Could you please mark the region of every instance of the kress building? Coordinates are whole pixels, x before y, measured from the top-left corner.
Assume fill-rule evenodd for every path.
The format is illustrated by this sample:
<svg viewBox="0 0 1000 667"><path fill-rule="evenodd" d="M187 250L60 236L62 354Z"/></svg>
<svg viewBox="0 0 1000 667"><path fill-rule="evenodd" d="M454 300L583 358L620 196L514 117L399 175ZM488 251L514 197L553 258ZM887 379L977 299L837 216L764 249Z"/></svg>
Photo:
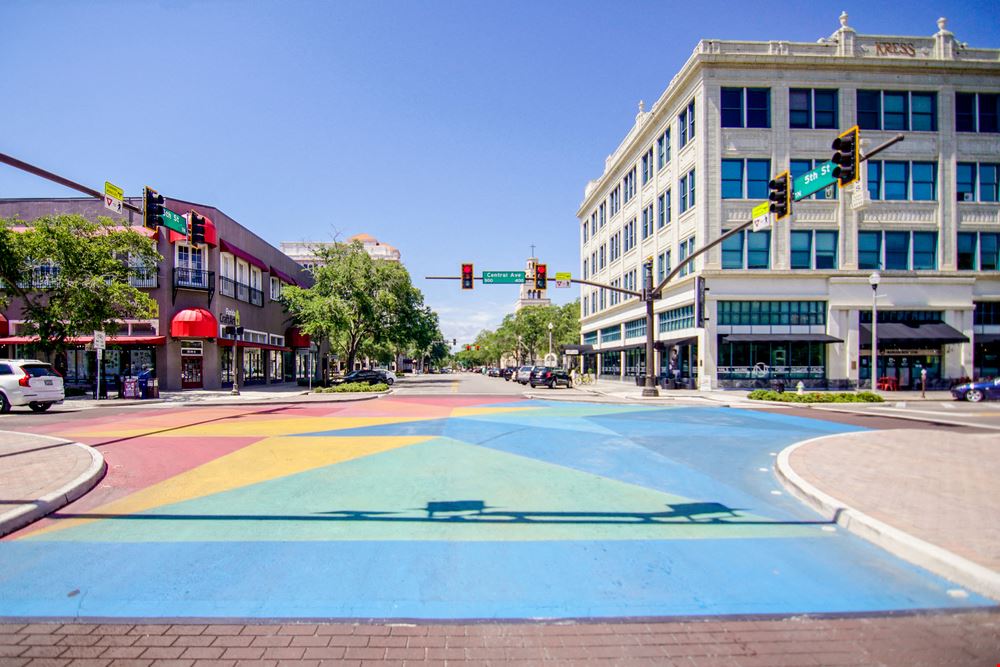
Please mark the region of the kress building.
<svg viewBox="0 0 1000 667"><path fill-rule="evenodd" d="M769 177L789 168L796 177L831 159L831 140L854 124L861 127L862 153L903 132L905 139L862 165L862 187L820 192L793 205L793 215L763 231L746 230L688 264L655 304L656 370L693 387L743 387L775 378L812 387L871 386L872 273L878 272L878 378L893 378L900 388L912 387L926 369L930 387L945 387L958 378L1000 375L1000 126L1000 49L976 49L959 42L940 18L937 32L928 38L856 34L843 13L838 30L814 43L703 40L649 111L641 104L633 127L606 161L603 175L587 184L579 211L581 274L585 279L641 291L644 260L652 258L656 283L704 244L750 219L752 206L767 199ZM640 300L589 286L581 286L581 327L585 367L603 378L625 380L645 373L645 310Z"/></svg>

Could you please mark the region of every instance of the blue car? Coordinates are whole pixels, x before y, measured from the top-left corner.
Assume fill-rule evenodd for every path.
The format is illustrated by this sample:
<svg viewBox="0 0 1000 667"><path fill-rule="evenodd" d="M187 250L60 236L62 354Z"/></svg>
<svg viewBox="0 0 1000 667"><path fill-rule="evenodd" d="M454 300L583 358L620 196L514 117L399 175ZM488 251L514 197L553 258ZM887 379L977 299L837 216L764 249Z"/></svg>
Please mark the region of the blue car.
<svg viewBox="0 0 1000 667"><path fill-rule="evenodd" d="M966 400L970 402L979 402L985 400L1000 400L1000 377L989 380L984 380L958 385L951 389L951 393L956 400Z"/></svg>

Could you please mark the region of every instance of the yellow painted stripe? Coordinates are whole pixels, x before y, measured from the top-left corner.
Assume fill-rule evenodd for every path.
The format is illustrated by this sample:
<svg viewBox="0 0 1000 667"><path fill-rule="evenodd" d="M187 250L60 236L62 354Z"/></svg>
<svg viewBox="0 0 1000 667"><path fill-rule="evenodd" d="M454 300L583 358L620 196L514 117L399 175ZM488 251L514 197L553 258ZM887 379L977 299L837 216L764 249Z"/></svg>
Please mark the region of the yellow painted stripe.
<svg viewBox="0 0 1000 667"><path fill-rule="evenodd" d="M428 441L438 436L369 436L351 437L319 436L315 437L276 437L268 438L141 490L128 496L88 511L97 514L112 514L125 515L136 514L154 508L223 492L393 449ZM88 523L100 519L70 519L58 522L32 533L31 537Z"/></svg>

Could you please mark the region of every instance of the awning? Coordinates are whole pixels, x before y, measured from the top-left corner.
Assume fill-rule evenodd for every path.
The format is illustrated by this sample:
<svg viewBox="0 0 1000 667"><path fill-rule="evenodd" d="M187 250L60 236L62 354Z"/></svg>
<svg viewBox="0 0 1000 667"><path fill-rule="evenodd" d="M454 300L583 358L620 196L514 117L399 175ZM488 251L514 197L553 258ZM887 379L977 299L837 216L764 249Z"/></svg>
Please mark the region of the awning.
<svg viewBox="0 0 1000 667"><path fill-rule="evenodd" d="M213 221L202 213L196 211L204 217L205 221L205 243L212 246L218 246L218 238L217 229ZM167 230L169 235L168 239L170 243L175 243L179 241L186 241L189 237L172 230ZM190 223L189 218L187 223Z"/></svg>
<svg viewBox="0 0 1000 667"><path fill-rule="evenodd" d="M292 348L309 348L311 345L311 339L309 335L303 333L296 327L291 327L285 331L285 340L288 346Z"/></svg>
<svg viewBox="0 0 1000 667"><path fill-rule="evenodd" d="M919 343L930 345L939 345L969 342L968 338L959 331L945 323L935 323L909 324L896 322L878 323L878 339L880 345L888 343L907 344ZM860 343L867 346L871 346L871 324L860 324Z"/></svg>
<svg viewBox="0 0 1000 667"><path fill-rule="evenodd" d="M658 350L663 350L670 347L681 345L693 344L697 342L697 336L687 336L685 337L654 341L654 348Z"/></svg>
<svg viewBox="0 0 1000 667"><path fill-rule="evenodd" d="M5 337L9 334L9 322L3 314L0 314L0 336Z"/></svg>
<svg viewBox="0 0 1000 667"><path fill-rule="evenodd" d="M219 334L218 322L211 312L202 308L190 308L179 311L173 318L170 327L170 335L175 338L216 338Z"/></svg>
<svg viewBox="0 0 1000 667"><path fill-rule="evenodd" d="M272 265L270 267L270 272L272 276L277 278L283 282L287 284L295 286L299 286L299 282L289 275L282 272Z"/></svg>
<svg viewBox="0 0 1000 667"><path fill-rule="evenodd" d="M594 352L594 346L589 344L570 344L566 345L562 345L560 349L565 354L569 354L569 355L590 353Z"/></svg>
<svg viewBox="0 0 1000 667"><path fill-rule="evenodd" d="M166 336L106 336L106 343L109 345L165 345L166 341ZM38 342L39 336L14 336L0 338L0 345L5 344L29 344ZM93 336L79 336L77 337L67 337L66 343L77 345L90 345L93 341Z"/></svg>
<svg viewBox="0 0 1000 667"><path fill-rule="evenodd" d="M974 335L974 342L977 344L993 343L1000 342L1000 333L978 333ZM2 328L3 324L0 324L0 328Z"/></svg>
<svg viewBox="0 0 1000 667"><path fill-rule="evenodd" d="M291 352L292 348L249 341L236 341L239 348L252 348L275 351L287 352ZM234 342L232 339L219 339L217 342L220 347L232 347Z"/></svg>
<svg viewBox="0 0 1000 667"><path fill-rule="evenodd" d="M260 269L265 272L269 272L269 266L258 258L224 240L220 240L220 250L232 254L237 257Z"/></svg>
<svg viewBox="0 0 1000 667"><path fill-rule="evenodd" d="M771 334L729 334L724 337L725 342L735 343L740 342L810 342L833 343L842 343L843 340L831 335L826 334L804 333L773 333Z"/></svg>

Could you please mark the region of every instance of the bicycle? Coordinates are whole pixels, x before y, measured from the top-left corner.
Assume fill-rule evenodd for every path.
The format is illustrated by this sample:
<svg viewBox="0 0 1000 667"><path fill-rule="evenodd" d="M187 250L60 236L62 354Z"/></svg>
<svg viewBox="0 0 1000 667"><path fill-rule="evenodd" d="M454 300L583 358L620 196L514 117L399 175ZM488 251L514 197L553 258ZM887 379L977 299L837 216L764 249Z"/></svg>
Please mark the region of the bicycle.
<svg viewBox="0 0 1000 667"><path fill-rule="evenodd" d="M574 378L573 386L578 386L590 384L594 384L596 380L592 374L588 373L581 374L576 374Z"/></svg>

